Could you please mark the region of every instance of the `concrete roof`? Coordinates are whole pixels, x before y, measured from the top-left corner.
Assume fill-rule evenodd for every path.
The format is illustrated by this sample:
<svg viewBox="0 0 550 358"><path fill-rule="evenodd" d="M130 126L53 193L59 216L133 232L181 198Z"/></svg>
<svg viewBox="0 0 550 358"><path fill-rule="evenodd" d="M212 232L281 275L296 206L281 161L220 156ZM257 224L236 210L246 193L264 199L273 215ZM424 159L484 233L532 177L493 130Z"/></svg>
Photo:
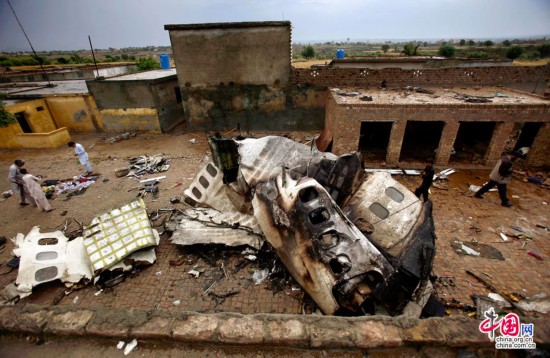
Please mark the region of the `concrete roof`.
<svg viewBox="0 0 550 358"><path fill-rule="evenodd" d="M184 30L225 29L239 28L262 27L269 27L278 26L291 27L291 21L265 21L263 22L235 22L213 23L186 24L170 24L164 25L164 30Z"/></svg>
<svg viewBox="0 0 550 358"><path fill-rule="evenodd" d="M105 81L120 81L141 80L150 80L159 79L167 77L176 75L176 71L175 67L170 69L161 69L131 74L124 75L116 77L105 79Z"/></svg>
<svg viewBox="0 0 550 358"><path fill-rule="evenodd" d="M378 88L367 89L345 88L331 88L330 93L337 103L342 105L351 104L371 105L384 104L471 104L457 97L461 95L480 97L487 97L491 102L482 104L489 105L541 104L550 105L550 101L524 93L501 87L464 88L464 87L449 88L439 87L412 87L408 90L403 88L389 88L385 92ZM433 94L416 92L415 88L420 88L434 92ZM363 96L368 96L372 97L372 101L361 100ZM498 93L505 96L494 96Z"/></svg>
<svg viewBox="0 0 550 358"><path fill-rule="evenodd" d="M5 85L0 86L0 92L10 96L12 98L38 97L45 96L85 94L89 93L85 80L72 80L68 81L50 81L55 86L47 88L48 82L21 82L17 83L13 86Z"/></svg>

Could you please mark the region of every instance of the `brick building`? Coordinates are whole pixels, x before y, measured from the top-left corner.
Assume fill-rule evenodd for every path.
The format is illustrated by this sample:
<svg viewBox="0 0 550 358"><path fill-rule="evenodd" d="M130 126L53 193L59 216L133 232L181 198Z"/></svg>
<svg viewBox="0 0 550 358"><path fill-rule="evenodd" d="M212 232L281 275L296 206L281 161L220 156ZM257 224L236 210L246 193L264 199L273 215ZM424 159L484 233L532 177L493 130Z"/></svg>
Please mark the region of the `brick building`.
<svg viewBox="0 0 550 358"><path fill-rule="evenodd" d="M550 160L546 154L550 148L550 102L543 98L550 76L550 66L520 67L506 61L481 63L457 60L422 60L404 59L401 68L397 59L385 64L380 60L361 62L354 59L347 65L342 59L326 66L298 69L291 66L291 28L289 21L176 25L164 25L170 34L188 129L229 130L239 125L243 130L322 130L327 143L332 140L330 150L337 154L362 150L368 163L395 165L402 163L421 162L427 157L436 157L436 164L477 167L492 166L504 150L529 147L528 163L535 166L550 165ZM388 91L379 91L382 81L388 86ZM425 93L417 92L419 86Z"/></svg>

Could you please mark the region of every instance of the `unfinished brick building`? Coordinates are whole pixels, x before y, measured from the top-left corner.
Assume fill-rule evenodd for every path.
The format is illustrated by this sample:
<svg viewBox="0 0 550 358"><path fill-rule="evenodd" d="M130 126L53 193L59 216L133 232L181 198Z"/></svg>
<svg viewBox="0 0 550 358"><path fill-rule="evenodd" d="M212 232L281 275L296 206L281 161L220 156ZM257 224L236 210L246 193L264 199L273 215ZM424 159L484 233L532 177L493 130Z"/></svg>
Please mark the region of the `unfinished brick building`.
<svg viewBox="0 0 550 358"><path fill-rule="evenodd" d="M394 60L385 69L378 59L375 66L353 60L353 66L325 66L308 69L296 69L291 66L291 22L248 22L164 26L170 33L188 129L228 130L240 125L243 130L324 130L325 143L332 141L328 149L337 154L362 150L368 163L391 165L421 163L426 157L434 157L439 165L453 164L458 167L483 167L493 165L506 148L530 147L527 163L534 166L550 165L550 102L542 97L550 77L550 66L521 67L503 63L493 66L471 64L444 66L439 64L430 69L428 61L408 62L398 69ZM384 81L386 90L380 88Z"/></svg>

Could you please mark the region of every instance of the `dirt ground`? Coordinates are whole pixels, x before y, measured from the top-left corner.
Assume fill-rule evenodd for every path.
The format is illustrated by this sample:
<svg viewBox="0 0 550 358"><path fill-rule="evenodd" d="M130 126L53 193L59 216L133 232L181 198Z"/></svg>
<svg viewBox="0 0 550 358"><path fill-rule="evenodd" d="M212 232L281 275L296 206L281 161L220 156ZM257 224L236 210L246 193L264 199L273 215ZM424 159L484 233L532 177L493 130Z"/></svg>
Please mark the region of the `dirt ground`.
<svg viewBox="0 0 550 358"><path fill-rule="evenodd" d="M435 285L439 297L445 300L472 304L471 294L486 294L491 292L464 271L470 269L500 289L526 298L540 292L550 293L550 231L543 227L550 227L549 209L550 190L513 178L508 191L514 208L501 208L497 193L488 193L483 200L475 199L468 189L468 182L479 186L487 180L488 171L460 170L446 181L431 189L437 237L437 250L433 271L439 278ZM148 194L144 199L148 211L171 207L170 198L180 196L191 182L201 159L209 149L203 133L176 132L171 134L140 134L128 140L112 143L106 140L114 136L99 134L73 135L73 140L84 145L88 152L95 172L101 174L99 180L90 186L85 193L68 198L64 193L50 202L55 211L44 213L31 206L19 207L19 198L14 196L0 202L1 222L0 236L11 238L18 233L27 234L33 226L40 226L42 232L59 230L72 218L81 223L89 223L93 217L135 199L137 191L127 191L139 185L136 179L115 177L114 169L129 166L128 159L143 155L163 154L171 166L167 172L145 175L139 179L167 175L159 184L160 191L157 200ZM144 270L140 275L117 286L110 292L97 296L95 287L91 286L61 300L59 304L77 304L84 307L139 307L145 309L156 308L181 311L263 313L301 313L302 304L285 292L275 294L260 286L244 284L246 271L242 271L218 286L225 291L240 290L239 294L219 304L204 295L208 277L195 279L186 274L198 261L174 269L167 262L182 256L182 251L167 241L161 242L157 250L157 263ZM0 149L0 167L4 168L4 175L0 177L0 191L11 189L7 177L9 165L17 158L23 158L30 173L53 179L70 178L85 171L68 146L54 149ZM488 244L500 251L505 260L498 260L458 254L452 245L455 240ZM59 282L36 289L26 302L50 305L55 295L65 290ZM14 281L17 275L16 270L8 274L5 264L12 256L13 243L8 242L0 252L0 289ZM412 190L421 182L418 176L395 176L399 181ZM293 138L301 139L313 133L291 133ZM512 237L519 233L513 226L521 228L525 236L521 238ZM504 242L499 233L505 233L510 240ZM530 256L529 251L539 256L544 260ZM460 310L453 310L453 314L466 314ZM196 144L189 143L192 138L198 140ZM216 268L207 268L215 274ZM263 133L253 133L257 138ZM175 300L182 300L175 306Z"/></svg>

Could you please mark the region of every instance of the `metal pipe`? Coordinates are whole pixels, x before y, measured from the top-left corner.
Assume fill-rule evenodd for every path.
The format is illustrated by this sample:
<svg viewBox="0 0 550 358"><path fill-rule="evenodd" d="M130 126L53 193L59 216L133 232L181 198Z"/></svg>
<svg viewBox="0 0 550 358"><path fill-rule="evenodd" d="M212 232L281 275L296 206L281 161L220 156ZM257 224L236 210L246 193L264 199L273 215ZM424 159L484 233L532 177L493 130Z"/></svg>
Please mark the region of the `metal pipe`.
<svg viewBox="0 0 550 358"><path fill-rule="evenodd" d="M90 35L88 35L88 37L92 53L94 63L96 70L97 77L99 77L99 73L98 68L96 61L94 50L92 44Z"/></svg>

